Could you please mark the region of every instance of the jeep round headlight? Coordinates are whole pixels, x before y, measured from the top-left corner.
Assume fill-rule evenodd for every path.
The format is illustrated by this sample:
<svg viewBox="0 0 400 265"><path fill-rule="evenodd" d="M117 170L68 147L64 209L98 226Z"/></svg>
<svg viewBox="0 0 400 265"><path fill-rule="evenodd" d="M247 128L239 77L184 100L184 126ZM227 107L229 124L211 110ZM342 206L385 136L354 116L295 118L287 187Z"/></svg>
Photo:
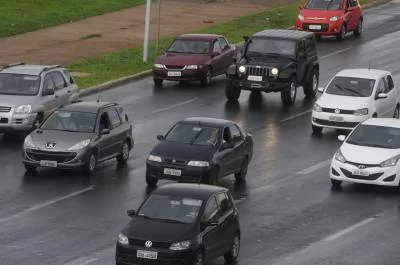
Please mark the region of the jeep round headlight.
<svg viewBox="0 0 400 265"><path fill-rule="evenodd" d="M245 73L246 69L245 66L240 66L238 69L240 73Z"/></svg>
<svg viewBox="0 0 400 265"><path fill-rule="evenodd" d="M279 72L280 71L276 68L272 68L271 70L271 74L277 76Z"/></svg>

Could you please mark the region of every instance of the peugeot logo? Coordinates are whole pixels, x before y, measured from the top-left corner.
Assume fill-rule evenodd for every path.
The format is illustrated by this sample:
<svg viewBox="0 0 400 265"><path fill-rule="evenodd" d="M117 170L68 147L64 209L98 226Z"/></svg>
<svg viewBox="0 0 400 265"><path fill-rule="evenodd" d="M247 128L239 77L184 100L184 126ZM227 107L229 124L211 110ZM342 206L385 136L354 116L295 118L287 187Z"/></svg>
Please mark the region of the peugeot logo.
<svg viewBox="0 0 400 265"><path fill-rule="evenodd" d="M340 109L335 109L335 113L338 114L340 113Z"/></svg>
<svg viewBox="0 0 400 265"><path fill-rule="evenodd" d="M146 241L145 244L146 247L149 248L152 246L152 241Z"/></svg>
<svg viewBox="0 0 400 265"><path fill-rule="evenodd" d="M358 168L361 169L365 169L367 167L364 165L358 165Z"/></svg>
<svg viewBox="0 0 400 265"><path fill-rule="evenodd" d="M46 146L44 146L48 149L53 149L55 147L56 143L53 143L50 142L46 143Z"/></svg>

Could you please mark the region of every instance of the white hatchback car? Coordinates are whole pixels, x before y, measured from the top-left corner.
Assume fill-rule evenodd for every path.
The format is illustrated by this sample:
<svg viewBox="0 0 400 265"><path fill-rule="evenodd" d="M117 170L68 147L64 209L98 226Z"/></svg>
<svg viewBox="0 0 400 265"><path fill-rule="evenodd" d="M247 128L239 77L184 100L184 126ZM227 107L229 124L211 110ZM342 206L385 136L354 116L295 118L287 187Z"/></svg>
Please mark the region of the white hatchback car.
<svg viewBox="0 0 400 265"><path fill-rule="evenodd" d="M372 118L360 123L346 138L343 134L338 136L339 140L344 141L333 157L330 168L330 176L331 182L334 187L340 187L342 181L366 184L371 184L385 186L399 186L400 182L400 120L391 118Z"/></svg>
<svg viewBox="0 0 400 265"><path fill-rule="evenodd" d="M387 71L371 69L347 69L339 72L332 78L326 87L326 89L322 88L318 89L322 94L313 106L312 115L312 125L313 133L321 133L324 127L339 129L350 130L354 128L361 122L371 117L390 117L399 118L400 104L400 89L395 87L391 73Z"/></svg>

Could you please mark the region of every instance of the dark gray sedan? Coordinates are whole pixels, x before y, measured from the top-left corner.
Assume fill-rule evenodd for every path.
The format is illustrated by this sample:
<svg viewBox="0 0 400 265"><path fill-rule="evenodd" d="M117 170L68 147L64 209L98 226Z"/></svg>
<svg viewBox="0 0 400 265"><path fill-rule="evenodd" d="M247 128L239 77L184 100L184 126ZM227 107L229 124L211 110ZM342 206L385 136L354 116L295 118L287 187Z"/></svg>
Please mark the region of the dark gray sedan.
<svg viewBox="0 0 400 265"><path fill-rule="evenodd" d="M132 134L132 125L128 122L128 118L121 106L116 103L96 102L79 102L62 107L53 113L35 130L25 138L23 149L23 162L27 172L35 172L37 167L46 167L64 169L82 169L89 174L93 173L97 164L104 161L115 158L120 164L124 164L128 160L130 151L134 144Z"/></svg>

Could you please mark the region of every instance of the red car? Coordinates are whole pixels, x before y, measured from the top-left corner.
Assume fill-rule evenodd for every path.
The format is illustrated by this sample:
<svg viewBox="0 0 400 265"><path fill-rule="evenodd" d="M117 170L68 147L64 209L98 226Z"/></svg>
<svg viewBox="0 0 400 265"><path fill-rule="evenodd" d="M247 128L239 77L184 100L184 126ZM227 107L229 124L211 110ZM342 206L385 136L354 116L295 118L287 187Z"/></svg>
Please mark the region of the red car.
<svg viewBox="0 0 400 265"><path fill-rule="evenodd" d="M201 81L202 86L207 86L210 84L212 77L225 74L228 67L231 65L236 54L236 47L228 42L224 36L209 34L186 34L176 38L166 51L155 63L153 67L153 76L156 87L162 85L163 80L178 81L189 81L196 80Z"/></svg>
<svg viewBox="0 0 400 265"><path fill-rule="evenodd" d="M318 40L323 35L327 36L333 35L341 40L345 39L347 33L352 31L356 36L360 36L362 32L363 22L363 12L358 0L309 0L304 6L300 6L300 13L296 20L295 26L296 30L307 31L313 31Z"/></svg>

